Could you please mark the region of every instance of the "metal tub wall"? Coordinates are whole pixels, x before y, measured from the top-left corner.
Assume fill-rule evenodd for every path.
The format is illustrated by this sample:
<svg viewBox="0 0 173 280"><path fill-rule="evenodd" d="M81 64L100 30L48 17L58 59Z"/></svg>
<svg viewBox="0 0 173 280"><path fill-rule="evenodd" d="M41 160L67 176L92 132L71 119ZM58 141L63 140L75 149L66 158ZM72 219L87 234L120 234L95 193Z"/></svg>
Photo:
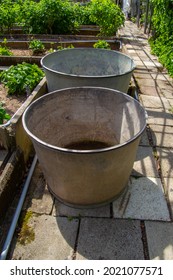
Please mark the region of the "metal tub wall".
<svg viewBox="0 0 173 280"><path fill-rule="evenodd" d="M74 48L55 52L47 55L41 59L41 64L44 69L46 76L48 87L49 92L56 90L70 87L74 87L89 86L110 88L121 91L127 93L129 86L130 81L133 71L135 67L133 60L128 56L119 52L111 50L88 48Z"/></svg>
<svg viewBox="0 0 173 280"><path fill-rule="evenodd" d="M102 205L115 199L123 191L126 186L132 169L141 135L146 126L145 111L137 101L122 92L104 88L92 87L79 87L55 91L46 95L35 102L26 110L23 119L24 128L31 138L33 142L39 161L51 192L61 201L68 205L79 207L90 207ZM83 148L82 143L89 145ZM98 143L98 147L94 145Z"/></svg>

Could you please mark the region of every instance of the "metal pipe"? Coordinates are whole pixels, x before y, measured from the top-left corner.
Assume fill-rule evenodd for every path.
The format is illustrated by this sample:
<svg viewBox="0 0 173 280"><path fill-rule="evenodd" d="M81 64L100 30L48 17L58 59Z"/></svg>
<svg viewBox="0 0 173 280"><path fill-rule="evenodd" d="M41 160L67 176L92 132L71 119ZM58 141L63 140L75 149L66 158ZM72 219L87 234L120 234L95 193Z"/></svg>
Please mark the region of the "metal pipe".
<svg viewBox="0 0 173 280"><path fill-rule="evenodd" d="M35 168L37 161L37 156L35 155L30 169L26 180L24 186L22 193L20 197L19 202L14 215L7 237L3 247L3 249L0 256L0 260L5 260L9 249L10 247L11 241L13 237L13 236L21 211L23 205L27 192L30 182L31 178Z"/></svg>
<svg viewBox="0 0 173 280"><path fill-rule="evenodd" d="M9 120L5 123L1 125L0 126L0 127L4 127L4 128L9 126L14 118L19 115L18 114L18 113L21 109L21 107L19 108L18 109L10 119L11 120ZM24 102L24 104L25 104L25 103Z"/></svg>

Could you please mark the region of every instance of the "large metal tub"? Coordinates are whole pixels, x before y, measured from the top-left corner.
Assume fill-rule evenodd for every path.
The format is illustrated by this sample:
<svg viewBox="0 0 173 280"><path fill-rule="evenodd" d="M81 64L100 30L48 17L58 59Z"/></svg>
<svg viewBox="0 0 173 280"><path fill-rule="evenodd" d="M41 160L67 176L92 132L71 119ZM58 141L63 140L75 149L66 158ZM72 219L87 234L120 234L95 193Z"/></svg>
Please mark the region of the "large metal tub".
<svg viewBox="0 0 173 280"><path fill-rule="evenodd" d="M129 86L130 81L133 71L135 67L133 60L128 56L119 52L111 50L88 48L75 48L73 49L68 49L51 53L47 55L41 59L41 64L45 71L47 82L49 92L60 89L71 87L88 86L103 87L110 88L121 91L127 93Z"/></svg>
<svg viewBox="0 0 173 280"><path fill-rule="evenodd" d="M81 88L71 88L52 92L40 98L30 105L25 112L23 118L23 124L26 131L32 139L39 161L51 192L61 201L68 205L83 207L102 205L115 199L124 189L127 185L130 174L132 169L141 135L146 125L145 112L143 108L136 100L121 92L104 88L85 87Z"/></svg>

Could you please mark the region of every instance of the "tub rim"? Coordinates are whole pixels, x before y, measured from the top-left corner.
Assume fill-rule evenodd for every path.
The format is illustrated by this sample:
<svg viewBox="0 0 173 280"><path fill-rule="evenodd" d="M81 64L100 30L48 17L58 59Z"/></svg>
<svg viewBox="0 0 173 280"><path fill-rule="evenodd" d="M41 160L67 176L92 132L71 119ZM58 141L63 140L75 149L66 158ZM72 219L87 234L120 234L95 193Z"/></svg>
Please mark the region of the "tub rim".
<svg viewBox="0 0 173 280"><path fill-rule="evenodd" d="M25 130L30 137L40 145L44 146L44 148L45 148L62 152L66 153L81 154L93 154L98 153L107 152L118 149L134 141L139 137L140 137L146 127L146 118L147 115L145 110L139 101L128 95L127 94L120 91L108 88L102 87L101 87L81 86L83 87L73 87L65 88L53 91L42 96L38 98L27 107L22 117L22 123ZM117 145L113 145L109 147L99 149L85 150L81 150L65 148L53 145L46 142L42 140L33 134L28 128L26 124L25 120L30 109L33 106L41 100L50 95L53 95L58 92L61 92L72 89L97 89L95 88L108 91L113 91L119 94L123 95L130 100L132 100L137 103L139 107L143 110L145 118L144 122L145 122L144 126L140 130L140 131L131 138L129 140Z"/></svg>
<svg viewBox="0 0 173 280"><path fill-rule="evenodd" d="M40 62L41 66L42 67L46 70L53 73L61 75L65 77L69 77L69 76L77 78L84 78L95 79L117 77L126 75L132 72L133 72L136 67L136 66L133 59L129 56L126 54L113 50L104 49L98 48L72 48L70 49L65 49L46 54L45 56L41 58ZM44 58L45 60L48 56L52 56L56 53L68 51L81 50L90 50L92 49L98 51L112 52L120 54L123 56L124 56L131 60L131 62L132 66L133 66L131 70L127 71L124 73L120 74L102 75L98 75L94 76L86 75L68 74L67 73L55 70L52 69L44 65Z"/></svg>

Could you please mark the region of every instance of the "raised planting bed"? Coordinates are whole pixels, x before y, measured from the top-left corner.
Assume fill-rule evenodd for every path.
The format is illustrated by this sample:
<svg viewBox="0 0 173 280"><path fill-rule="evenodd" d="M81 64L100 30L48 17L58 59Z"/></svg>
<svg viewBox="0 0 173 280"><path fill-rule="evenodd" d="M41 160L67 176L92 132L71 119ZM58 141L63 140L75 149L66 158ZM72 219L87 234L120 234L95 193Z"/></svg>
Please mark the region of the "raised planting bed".
<svg viewBox="0 0 173 280"><path fill-rule="evenodd" d="M25 55L21 55L23 48L23 46L21 47L18 46L18 49L11 50L15 53L14 54L13 56L0 56L0 66L6 66L15 65L19 63L25 62L30 63L34 63L38 65L39 66L41 66L40 63L41 58L45 55L45 53L41 56L40 55L36 56L30 55L32 54L28 51L25 52ZM62 43L57 44L57 46L64 46L64 48L68 47L68 46L72 45L76 48L81 47L88 47L92 48L94 43L98 42L96 41L92 40L94 41L69 41L65 43L63 41L63 45ZM110 45L112 50L120 50L120 43L115 42L111 42L107 41ZM49 43L50 45L51 48L51 43ZM55 48L56 50L56 46L54 46ZM20 44L18 45L21 45L21 41Z"/></svg>
<svg viewBox="0 0 173 280"><path fill-rule="evenodd" d="M2 146L6 149L10 150L14 148L15 146L19 146L25 153L25 157L27 161L29 150L29 146L28 149L24 139L28 139L28 138L22 127L22 123L21 121L23 112L24 112L27 107L28 106L36 99L46 93L47 93L47 85L46 80L44 77L41 81L28 97L27 96L7 97L5 99L6 91L5 93L5 89L1 84L1 98L5 101L6 111L12 115L11 119L6 123L2 125L0 125L0 140L1 146ZM29 141L27 140L26 140L27 143Z"/></svg>
<svg viewBox="0 0 173 280"><path fill-rule="evenodd" d="M71 44L75 47L93 47L94 43L95 43L99 40L106 40L110 45L111 49L118 50L120 50L121 46L121 44L120 40L114 39L106 39L102 38L102 39L95 38L89 37L91 38L84 38L86 37L78 39L78 38L71 39L73 38L67 38L63 40L63 38L59 38L62 40L49 39L52 41L48 41L41 39L37 39L40 40L44 45L46 50L50 50L48 49L53 48L57 49L59 47L65 47L63 48L70 46ZM13 49L23 49L27 50L29 46L29 40L18 40L14 39L16 40L8 40L6 46ZM2 41L0 41L0 44L2 44Z"/></svg>
<svg viewBox="0 0 173 280"><path fill-rule="evenodd" d="M33 35L19 34L10 35L0 36L0 45L4 46L3 45L3 41L5 37L7 41L6 41L5 47L9 47L13 54L12 56L0 55L0 66L8 66L23 62L24 61L30 63L34 63L40 66L40 58L51 50L56 50L59 48L67 48L72 46L75 48L81 48L85 47L92 48L94 44L100 40L105 40L109 44L111 49L114 50L121 51L121 41L114 37L99 37L91 35ZM29 50L29 44L32 39L39 40L43 43L45 48L45 52L36 56L37 55L33 55L31 50Z"/></svg>
<svg viewBox="0 0 173 280"><path fill-rule="evenodd" d="M7 107L7 111L10 110L16 111L15 112L9 122L0 126L0 182L0 208L1 218L6 213L7 209L11 202L15 194L23 179L23 177L26 171L26 167L29 159L34 153L33 147L31 142L28 136L25 132L23 128L22 121L22 116L25 110L34 100L48 92L47 91L47 85L46 80L47 79L43 78L30 95L26 99L25 101L19 98L17 102L16 101L12 104L9 103ZM14 110L18 107L17 111Z"/></svg>

